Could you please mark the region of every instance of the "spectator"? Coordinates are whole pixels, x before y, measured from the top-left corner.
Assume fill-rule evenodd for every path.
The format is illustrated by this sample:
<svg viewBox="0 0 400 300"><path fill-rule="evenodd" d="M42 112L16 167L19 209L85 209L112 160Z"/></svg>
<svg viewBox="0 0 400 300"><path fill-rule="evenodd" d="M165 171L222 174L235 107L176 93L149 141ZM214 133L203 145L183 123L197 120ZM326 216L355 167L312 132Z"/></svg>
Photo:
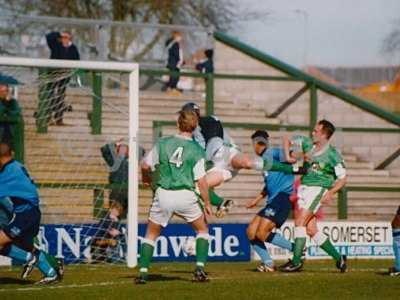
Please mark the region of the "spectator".
<svg viewBox="0 0 400 300"><path fill-rule="evenodd" d="M48 106L47 117L50 122L53 112L55 124L60 126L64 125L63 118L64 112L72 110L72 107L65 104L65 95L66 87L70 80L71 76L70 72L60 69L54 69L49 72L50 81L47 88L49 92L48 102L49 108ZM72 42L72 36L70 32L65 31L63 32L52 32L46 35L46 40L51 53L49 59L79 60L80 56L77 47Z"/></svg>
<svg viewBox="0 0 400 300"><path fill-rule="evenodd" d="M197 70L202 73L212 73L214 72L213 57L213 51L212 49L208 49L204 51L204 55L203 58L198 61L195 61L196 65L195 66L196 70Z"/></svg>
<svg viewBox="0 0 400 300"><path fill-rule="evenodd" d="M170 75L169 80L166 85L167 89L167 93L172 95L177 96L181 95L181 92L177 89L177 85L179 81L179 77L180 68L184 65L183 55L182 44L181 46L182 40L182 35L179 31L174 31L171 38L166 41L166 47L168 51L168 55L167 68L171 71L178 72L178 74Z"/></svg>
<svg viewBox="0 0 400 300"><path fill-rule="evenodd" d="M110 208L105 217L99 222L97 230L91 242L91 258L93 263L96 263L112 259L110 254L117 246L120 240L123 236L121 229L121 219L126 213L128 201L128 176L129 164L128 159L129 149L127 145L122 143L122 139L117 142L104 145L101 149L102 156L110 169L109 179L109 183L117 186L112 187L109 197L110 201Z"/></svg>
<svg viewBox="0 0 400 300"><path fill-rule="evenodd" d="M91 257L92 263L96 263L105 261L112 260L113 255L109 255L117 246L120 239L123 239L122 227L120 221L120 217L123 213L123 209L121 205L117 202L113 202L110 207L110 209L105 218L101 220L91 242Z"/></svg>
<svg viewBox="0 0 400 300"><path fill-rule="evenodd" d="M109 183L114 185L109 196L110 200L110 209L105 218L100 221L96 232L91 243L92 262L105 261L112 258L110 257L109 252L116 248L118 244L123 238L121 227L121 219L126 216L128 201L128 189L129 151L129 147L121 141L124 139L121 139L115 143L106 144L101 149L102 156L110 169L109 179ZM139 161L144 155L144 149L140 147L139 150Z"/></svg>
<svg viewBox="0 0 400 300"><path fill-rule="evenodd" d="M129 164L128 159L129 153L129 149L128 145L122 143L122 140L117 141L119 142L104 145L101 149L101 152L103 157L110 169L109 180L110 184L120 185L122 186L113 187L109 196L111 202L117 203L122 207L121 211L125 214L127 208L128 200L128 176Z"/></svg>
<svg viewBox="0 0 400 300"><path fill-rule="evenodd" d="M0 117L21 117L21 110L17 101L17 100L13 98L10 94L8 77L0 75ZM14 147L14 141L13 141L15 130L15 126L16 125L4 122L0 122L0 142L8 143Z"/></svg>

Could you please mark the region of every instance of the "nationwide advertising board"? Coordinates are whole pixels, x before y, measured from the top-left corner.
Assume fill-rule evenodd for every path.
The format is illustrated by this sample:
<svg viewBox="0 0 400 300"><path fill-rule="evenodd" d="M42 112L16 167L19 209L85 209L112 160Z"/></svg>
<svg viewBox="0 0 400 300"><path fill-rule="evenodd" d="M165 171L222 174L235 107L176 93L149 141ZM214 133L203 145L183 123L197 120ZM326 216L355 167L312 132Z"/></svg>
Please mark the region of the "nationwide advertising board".
<svg viewBox="0 0 400 300"><path fill-rule="evenodd" d="M371 258L393 258L391 227L389 222L348 222L336 221L334 222L321 222L318 227L322 232L330 237L333 243L341 253L350 257ZM66 263L73 263L90 261L90 242L96 231L96 224L76 224L64 225L46 224L41 226L40 232L38 236L39 246L53 255L64 258ZM253 253L246 235L247 224L210 224L210 238L209 261L248 261L256 257ZM182 224L170 224L162 233L157 241L154 256L154 261L193 261L193 257L187 255L184 250L186 241L196 235L190 225ZM120 261L124 259L126 252L125 238L121 238L111 253L110 261ZM308 239L307 258L327 258L326 254L314 244L313 240ZM284 259L290 257L289 252L267 245L274 259ZM286 222L279 231L287 238L293 240L294 227L292 222ZM146 225L139 223L139 244L145 232ZM0 263L9 265L9 260L1 258Z"/></svg>
<svg viewBox="0 0 400 300"><path fill-rule="evenodd" d="M76 224L72 225L42 225L38 237L40 249L41 248L58 257L63 257L66 263L71 263L90 260L90 241L96 230L96 225L92 224L87 224L81 225ZM209 261L246 261L250 260L251 256L249 243L246 236L246 224L211 224L209 230L210 236ZM167 228L163 229L161 236L157 239L153 261L189 261L194 260L194 257L189 256L185 253L184 248L188 239L193 239L195 232L188 224L170 224ZM124 258L126 249L125 238L119 239L117 250L112 252L111 260L120 261ZM145 233L146 224L139 224L139 245Z"/></svg>

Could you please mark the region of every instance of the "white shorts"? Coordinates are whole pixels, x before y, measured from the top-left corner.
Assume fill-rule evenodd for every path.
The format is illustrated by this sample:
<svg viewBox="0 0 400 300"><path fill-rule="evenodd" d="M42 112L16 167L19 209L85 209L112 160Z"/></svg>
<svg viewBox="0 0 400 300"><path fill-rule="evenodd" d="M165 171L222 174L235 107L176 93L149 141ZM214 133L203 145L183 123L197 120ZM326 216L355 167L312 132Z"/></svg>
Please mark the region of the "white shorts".
<svg viewBox="0 0 400 300"><path fill-rule="evenodd" d="M213 164L213 168L211 168L208 172L218 171L222 172L224 177L224 181L227 181L231 179L237 175L238 171L238 170L233 167L231 162L233 158L237 155L241 153L239 149L233 146L223 145L224 146L220 147L213 157L212 160Z"/></svg>
<svg viewBox="0 0 400 300"><path fill-rule="evenodd" d="M166 190L159 187L155 192L155 195L150 209L149 220L166 228L171 217L175 214L183 218L186 222L190 223L198 219L204 214L200 204L200 199L193 191L187 190Z"/></svg>
<svg viewBox="0 0 400 300"><path fill-rule="evenodd" d="M311 186L301 185L298 189L297 196L298 194L298 204L300 208L309 210L310 211L314 214L317 212L321 205L320 201L321 201L322 196L327 192L327 189L317 186Z"/></svg>

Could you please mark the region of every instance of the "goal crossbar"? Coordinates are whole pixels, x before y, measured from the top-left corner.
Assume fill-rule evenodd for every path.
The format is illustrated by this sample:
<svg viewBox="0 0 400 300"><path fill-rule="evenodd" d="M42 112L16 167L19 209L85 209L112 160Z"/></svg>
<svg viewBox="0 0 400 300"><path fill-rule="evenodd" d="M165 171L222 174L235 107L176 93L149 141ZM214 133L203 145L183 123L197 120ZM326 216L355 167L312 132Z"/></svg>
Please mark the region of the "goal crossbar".
<svg viewBox="0 0 400 300"><path fill-rule="evenodd" d="M14 66L18 67L37 67L58 68L73 69L80 68L88 70L111 71L117 71L130 72L134 71L138 69L138 64L136 63L113 62L101 61L68 60L54 59L42 59L21 57L7 56L0 56L0 65Z"/></svg>

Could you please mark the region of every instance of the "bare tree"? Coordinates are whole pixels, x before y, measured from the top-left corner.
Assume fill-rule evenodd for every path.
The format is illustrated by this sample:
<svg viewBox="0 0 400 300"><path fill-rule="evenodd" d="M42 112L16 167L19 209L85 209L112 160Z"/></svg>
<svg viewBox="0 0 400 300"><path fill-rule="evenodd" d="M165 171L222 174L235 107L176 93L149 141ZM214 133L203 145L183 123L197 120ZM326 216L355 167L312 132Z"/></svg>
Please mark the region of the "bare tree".
<svg viewBox="0 0 400 300"><path fill-rule="evenodd" d="M395 59L397 63L399 63L398 59L400 59L400 19L394 23L394 25L392 31L384 38L382 46L382 50L381 48L383 54L388 55Z"/></svg>
<svg viewBox="0 0 400 300"><path fill-rule="evenodd" d="M0 0L0 4L3 10L15 13L46 16L71 17L77 18L102 19L117 21L140 22L145 23L201 26L225 31L230 29L239 22L251 19L260 18L266 15L266 12L240 8L239 0L132 0L128 1L124 0L18 0L11 1ZM115 56L126 58L128 50L135 41L140 45L131 58L137 60L141 59L154 48L165 35L165 31L159 30L144 33L139 30L133 30L129 28L112 27L108 47ZM93 37L93 31L89 29L80 29L78 33L79 37L88 44ZM14 29L19 31L23 30L23 27Z"/></svg>

